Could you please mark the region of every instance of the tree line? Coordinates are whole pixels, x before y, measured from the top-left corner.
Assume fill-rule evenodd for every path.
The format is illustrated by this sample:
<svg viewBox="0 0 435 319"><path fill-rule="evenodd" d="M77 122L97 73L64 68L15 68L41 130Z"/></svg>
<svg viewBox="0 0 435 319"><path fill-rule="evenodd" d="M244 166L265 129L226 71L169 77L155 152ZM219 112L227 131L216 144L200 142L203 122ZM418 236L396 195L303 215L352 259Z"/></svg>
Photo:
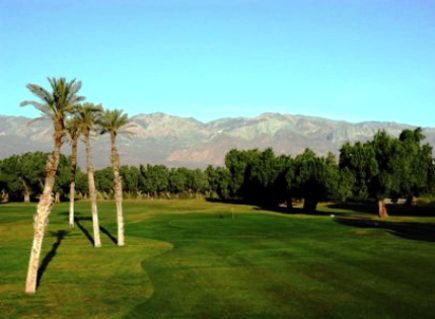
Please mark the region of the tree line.
<svg viewBox="0 0 435 319"><path fill-rule="evenodd" d="M169 199L174 198L191 198L199 195L206 196L212 196L208 180L207 171L199 169L177 168L169 168L164 165L148 165L136 167L124 165L119 168L123 192L128 198L148 198L152 199L159 198ZM13 155L0 161L0 198L2 202L13 201L21 201L28 202L38 200L43 191L45 172L45 163L50 154L37 151L25 153L20 155ZM61 153L53 190L54 202L69 200L71 180L70 181L72 156L66 156ZM94 171L94 180L97 197L104 199L114 199L113 174L112 166ZM86 172L77 167L75 173L75 197L79 199L89 198L89 190Z"/></svg>
<svg viewBox="0 0 435 319"><path fill-rule="evenodd" d="M303 200L305 211L315 211L318 203L322 201L377 201L380 217L387 217L385 199L389 198L394 201L405 197L407 204L411 204L414 197L434 191L435 171L431 145L422 143L424 138L421 129L405 130L397 137L391 136L381 130L371 140L364 142L346 143L341 147L338 161L333 154L318 156L310 148L295 157L287 155L275 155L272 149L261 150L232 150L227 153L224 167L209 166L205 169L169 168L164 165L121 166L119 170L121 177L123 191L131 198L192 198L198 195L225 200L237 200L267 206L277 206L285 203L290 210L294 200ZM42 182L45 173L44 165L47 154L35 152L19 155L15 155L0 161L0 188L4 197L7 192L12 200L29 200L31 195L35 197L42 192ZM72 158L61 155L54 189L57 199L68 199L70 186L69 173ZM113 171L111 166L94 172L95 185L100 198L110 199L114 198L113 179ZM76 189L81 199L89 196L86 174L78 168L76 174Z"/></svg>
<svg viewBox="0 0 435 319"><path fill-rule="evenodd" d="M372 139L365 142L346 143L341 147L338 162L334 155L330 153L326 156L317 156L310 148L295 157L283 155L276 156L272 150L230 150L225 159L226 170L215 170L215 180L209 180L218 196L223 199L236 199L264 205L278 205L286 202L288 208L292 208L292 200L302 199L305 211L315 211L318 203L322 201L377 201L379 216L383 218L388 216L385 199L397 200L404 197L407 204L411 204L414 198L424 193L435 193L435 168L431 145L422 143L424 136L420 127L414 130L404 129L397 138L389 135L384 131L377 132Z"/></svg>

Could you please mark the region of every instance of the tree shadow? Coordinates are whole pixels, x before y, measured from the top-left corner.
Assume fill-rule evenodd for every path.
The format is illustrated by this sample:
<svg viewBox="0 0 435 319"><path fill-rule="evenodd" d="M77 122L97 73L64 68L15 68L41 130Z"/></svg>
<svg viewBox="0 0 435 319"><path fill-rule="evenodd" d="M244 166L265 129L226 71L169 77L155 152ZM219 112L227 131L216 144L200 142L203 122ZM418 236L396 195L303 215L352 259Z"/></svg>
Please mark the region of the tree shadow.
<svg viewBox="0 0 435 319"><path fill-rule="evenodd" d="M427 217L435 217L435 209L434 205L430 204L424 204L408 206L404 204L387 204L388 214L392 216L404 216ZM351 203L331 204L327 206L332 209L347 210L355 211L361 213L372 215L378 215L378 210L377 203L362 202L364 203Z"/></svg>
<svg viewBox="0 0 435 319"><path fill-rule="evenodd" d="M374 220L369 218L359 217L343 217L339 216L334 218L334 221L341 224L354 227L363 228L377 228L384 229L389 231L393 234L402 238L413 240L425 241L430 242L435 242L435 224L431 223L405 222L395 222Z"/></svg>
<svg viewBox="0 0 435 319"><path fill-rule="evenodd" d="M299 215L304 214L302 215L317 216L330 216L331 214L340 215L347 215L348 213L340 211L329 211L327 212L319 210L313 211L307 211L302 208L304 207L293 207L289 208L285 206L270 205L264 204L255 203L247 201L244 201L237 199L222 200L214 198L206 198L206 201L216 203L222 203L236 205L255 205L254 210L259 211L267 211L289 215Z"/></svg>
<svg viewBox="0 0 435 319"><path fill-rule="evenodd" d="M118 244L118 242L117 238L110 233L105 227L101 226L99 226L100 229L102 233L103 233L108 236L111 241L115 244Z"/></svg>
<svg viewBox="0 0 435 319"><path fill-rule="evenodd" d="M322 211L318 210L314 211L307 211L302 208L304 207L294 207L290 208L278 206L267 206L261 205L263 206L258 206L253 209L258 210L262 210L285 214L288 215L299 215L320 216L329 216L332 214L339 216L343 216L348 214L347 213L338 211L339 212L333 211L334 212L328 211Z"/></svg>
<svg viewBox="0 0 435 319"><path fill-rule="evenodd" d="M93 219L90 217L75 217L74 220L77 226L83 233L87 239L88 239L92 246L94 246L94 239L87 229L81 224L81 221L85 220L88 221Z"/></svg>
<svg viewBox="0 0 435 319"><path fill-rule="evenodd" d="M207 202L218 203L236 204L241 204L239 205L246 204L248 203L239 199L220 199L216 198L206 197L205 199Z"/></svg>
<svg viewBox="0 0 435 319"><path fill-rule="evenodd" d="M37 278L37 287L39 287L41 281L44 273L45 273L49 264L55 256L57 252L57 250L65 236L69 233L69 231L63 230L59 230L56 232L50 232L51 235L55 237L57 239L55 243L53 243L51 250L46 254L41 263L41 264L38 269Z"/></svg>

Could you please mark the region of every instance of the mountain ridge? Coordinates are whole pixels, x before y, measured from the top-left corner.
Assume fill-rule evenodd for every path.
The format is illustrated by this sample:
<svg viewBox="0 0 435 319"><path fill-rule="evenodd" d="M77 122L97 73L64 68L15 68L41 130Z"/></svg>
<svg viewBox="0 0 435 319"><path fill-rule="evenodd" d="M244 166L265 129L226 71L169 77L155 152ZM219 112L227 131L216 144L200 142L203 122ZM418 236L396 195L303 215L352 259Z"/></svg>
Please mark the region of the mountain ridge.
<svg viewBox="0 0 435 319"><path fill-rule="evenodd" d="M411 129L417 126L394 122L368 121L354 123L349 121L310 116L266 112L254 117L229 117L203 122L192 117L184 117L158 112L152 113L140 113L131 117L133 136L129 138L120 135L118 142L123 164L129 165L148 164L164 164L168 166L206 167L208 164L223 165L225 154L232 148L247 149L272 147L276 153L296 155L308 147L322 155L331 152L337 154L342 144L346 142L364 141L371 138L378 130L384 129L390 134L396 136L405 128ZM31 151L50 151L52 147L51 124L47 119L36 121L30 125L33 119L20 116L0 116L0 159L16 153ZM109 142L108 136L96 136L93 144L95 165L98 169L110 165ZM425 142L435 146L435 127L423 127L423 132L426 136ZM79 165L84 166L83 146L79 147ZM69 154L69 145L65 142L62 152Z"/></svg>

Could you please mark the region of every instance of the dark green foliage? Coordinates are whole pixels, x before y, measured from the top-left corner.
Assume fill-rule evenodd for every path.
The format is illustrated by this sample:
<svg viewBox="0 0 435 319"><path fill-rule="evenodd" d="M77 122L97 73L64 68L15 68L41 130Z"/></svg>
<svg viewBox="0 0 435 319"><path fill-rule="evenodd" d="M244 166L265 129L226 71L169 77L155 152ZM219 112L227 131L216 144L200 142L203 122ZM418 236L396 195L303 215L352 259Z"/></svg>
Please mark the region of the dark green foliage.
<svg viewBox="0 0 435 319"><path fill-rule="evenodd" d="M248 192L243 188L247 185L245 183L247 171L252 164L254 160L258 155L259 151L255 149L254 150L242 151L235 149L231 149L227 154L225 158L225 164L230 174L230 183L229 187L230 191L230 196L238 198L243 198Z"/></svg>
<svg viewBox="0 0 435 319"><path fill-rule="evenodd" d="M404 130L400 135L399 140L403 150L402 167L401 186L400 195L412 199L413 196L417 196L424 192L430 191L430 183L432 164L432 147L428 144L421 145L421 141L425 138L420 127L414 130Z"/></svg>
<svg viewBox="0 0 435 319"><path fill-rule="evenodd" d="M432 155L432 147L428 144L422 144L423 136L420 129L403 131L397 139L381 131L377 133L371 141L344 144L340 150L340 157L338 166L334 156L319 157L309 149L294 158L284 155L276 156L272 149L261 150L230 150L225 159L225 167L215 167L209 166L206 170L182 168L168 168L163 165L122 166L120 170L122 176L124 192L133 197L139 196L171 198L171 194L177 194L177 197L191 197L201 194L226 200L240 200L266 206L277 206L285 203L289 209L292 205L292 199L303 199L306 210L313 211L318 202L329 200L342 202L349 198L360 201L389 198L396 199L402 197L410 199L421 194L435 192L435 171ZM0 161L0 193L9 195L9 200L23 200L25 189L30 190L32 198L38 197L41 192L45 171L46 154L38 152L15 155ZM61 156L54 192L60 193L64 199L69 195L69 158ZM109 194L113 193L112 184L112 172L110 168L95 171L96 188L101 192ZM77 193L88 194L86 176L78 168L76 183Z"/></svg>
<svg viewBox="0 0 435 319"><path fill-rule="evenodd" d="M170 170L169 175L168 182L169 180L169 186L168 188L169 192L176 194L180 193L187 189L187 178L186 169L180 168L174 168Z"/></svg>
<svg viewBox="0 0 435 319"><path fill-rule="evenodd" d="M230 187L231 179L229 171L223 167L214 167L209 165L205 172L208 182L208 186L210 193L210 197L213 197L215 195L224 200L228 200L230 197Z"/></svg>
<svg viewBox="0 0 435 319"><path fill-rule="evenodd" d="M121 177L122 175L123 190L128 193L137 194L139 190L139 184L140 172L139 168L132 166L121 166L120 171Z"/></svg>
<svg viewBox="0 0 435 319"><path fill-rule="evenodd" d="M310 149L306 149L304 153L296 157L294 163L294 181L292 185L293 192L295 197L304 199L304 209L307 211L315 211L317 204L321 201L329 200L334 198L336 193L339 188L338 185L340 180L340 176L337 164L335 158L331 153L326 158L322 157L317 157L315 153Z"/></svg>
<svg viewBox="0 0 435 319"><path fill-rule="evenodd" d="M81 195L87 195L88 193L88 183L87 174L83 172L78 168L77 167L76 178L76 184L75 189L76 187L76 192Z"/></svg>
<svg viewBox="0 0 435 319"><path fill-rule="evenodd" d="M101 192L107 193L111 193L113 189L112 190L112 185L113 175L111 166L103 169L95 171L94 174L95 184L97 189Z"/></svg>
<svg viewBox="0 0 435 319"><path fill-rule="evenodd" d="M381 200L388 197L395 199L403 197L409 200L425 192L430 192L431 176L433 170L432 149L430 145L421 143L424 138L421 129L403 130L398 139L390 136L384 131L378 132L371 141L363 143L358 142L353 145L346 143L340 150L340 169L353 177L352 195L355 200L362 200L373 199Z"/></svg>
<svg viewBox="0 0 435 319"><path fill-rule="evenodd" d="M69 195L70 187L70 174L71 158L67 157L62 154L61 155L59 160L59 164L58 169L56 175L56 179L53 191L56 192L60 193L62 199L67 199Z"/></svg>
<svg viewBox="0 0 435 319"><path fill-rule="evenodd" d="M345 189L349 184L349 174L341 174L332 153L325 158L319 157L311 150L307 150L293 160L290 156L276 156L271 148L263 151L253 150L244 151L232 150L228 153L225 161L230 177L230 194L233 198L237 198L247 202L270 206L276 206L284 202L291 209L292 197L304 199L306 210L315 210L318 201L333 199L344 199L348 195Z"/></svg>
<svg viewBox="0 0 435 319"><path fill-rule="evenodd" d="M355 200L367 200L370 196L369 191L375 177L379 172L378 164L375 157L375 153L374 149L370 143L364 143L357 142L352 146L349 142L343 145L340 151L339 167L342 172L347 175L350 175L349 179L353 179L353 185L351 191Z"/></svg>
<svg viewBox="0 0 435 319"><path fill-rule="evenodd" d="M141 191L146 194L153 196L153 197L157 197L157 194L168 191L169 183L169 171L167 167L163 165L150 165L149 163L146 167L142 165L140 167L140 179L139 183Z"/></svg>
<svg viewBox="0 0 435 319"><path fill-rule="evenodd" d="M2 188L0 191L8 195L10 200L23 200L26 196L30 199L36 199L42 192L45 175L45 165L48 154L40 152L29 152L19 155L13 155L0 161L0 184ZM59 193L64 196L68 191L69 179L69 159L61 154L55 185L53 190Z"/></svg>

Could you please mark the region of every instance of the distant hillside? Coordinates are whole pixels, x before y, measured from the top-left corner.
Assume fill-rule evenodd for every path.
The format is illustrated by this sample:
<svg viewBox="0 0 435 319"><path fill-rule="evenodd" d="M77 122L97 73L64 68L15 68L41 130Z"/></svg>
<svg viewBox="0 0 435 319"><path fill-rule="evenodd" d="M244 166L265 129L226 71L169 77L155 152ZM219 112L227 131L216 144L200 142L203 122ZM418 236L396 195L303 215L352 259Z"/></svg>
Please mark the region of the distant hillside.
<svg viewBox="0 0 435 319"><path fill-rule="evenodd" d="M232 148L247 149L272 147L276 152L296 155L308 147L320 154L325 154L330 151L337 154L342 144L347 141L363 141L372 137L378 130L383 129L396 136L404 129L414 127L404 124L385 122L372 122L352 123L308 116L266 113L254 118L225 118L205 123L192 118L185 118L159 113L140 114L133 117L135 135L131 137L119 137L119 146L123 164L134 165L150 163L154 164L159 163L171 166L204 167L209 164L218 165L223 164L225 154ZM38 150L47 151L52 149L51 123L46 120L36 121L23 117L0 116L0 158L5 158L12 154ZM109 141L107 136L97 136L94 142L94 152L95 166L100 168L109 165ZM424 128L427 142L435 146L435 128ZM69 154L69 145L65 143L64 152ZM83 156L79 161L83 165Z"/></svg>

